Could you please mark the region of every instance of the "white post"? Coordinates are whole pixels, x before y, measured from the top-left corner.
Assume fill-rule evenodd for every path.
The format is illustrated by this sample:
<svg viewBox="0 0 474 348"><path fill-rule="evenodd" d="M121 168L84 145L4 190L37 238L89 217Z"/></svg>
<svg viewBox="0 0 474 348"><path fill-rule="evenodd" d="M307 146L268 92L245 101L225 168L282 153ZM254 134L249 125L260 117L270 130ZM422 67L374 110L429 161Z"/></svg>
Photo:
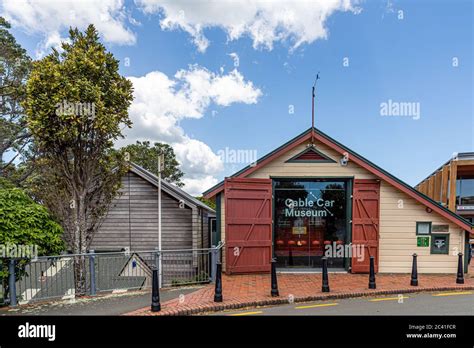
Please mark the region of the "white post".
<svg viewBox="0 0 474 348"><path fill-rule="evenodd" d="M162 160L162 155L158 153L158 248L160 252L159 253L159 272L158 276L159 284L159 288L163 287L162 286L162 240L161 217L161 182Z"/></svg>

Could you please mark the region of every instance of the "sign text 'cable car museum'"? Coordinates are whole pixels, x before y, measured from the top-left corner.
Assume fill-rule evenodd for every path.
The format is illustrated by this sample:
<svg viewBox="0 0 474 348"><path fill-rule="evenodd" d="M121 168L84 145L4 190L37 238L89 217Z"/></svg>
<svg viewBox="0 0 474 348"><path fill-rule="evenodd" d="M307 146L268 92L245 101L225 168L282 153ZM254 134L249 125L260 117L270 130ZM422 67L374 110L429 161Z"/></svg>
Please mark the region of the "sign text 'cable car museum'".
<svg viewBox="0 0 474 348"><path fill-rule="evenodd" d="M329 269L357 273L368 273L370 256L374 256L376 272L391 273L410 273L413 253L418 254L418 273L457 273L458 253L463 253L467 260L469 235L473 232L470 222L405 183L317 129L312 127L250 165L229 177L204 193L205 197L216 201L217 236L213 242L225 241L223 267L227 274L261 272L269 272L272 258L276 258L278 268L285 271L294 270L312 271L320 269L323 255L327 257ZM466 273L468 263L464 262Z"/></svg>

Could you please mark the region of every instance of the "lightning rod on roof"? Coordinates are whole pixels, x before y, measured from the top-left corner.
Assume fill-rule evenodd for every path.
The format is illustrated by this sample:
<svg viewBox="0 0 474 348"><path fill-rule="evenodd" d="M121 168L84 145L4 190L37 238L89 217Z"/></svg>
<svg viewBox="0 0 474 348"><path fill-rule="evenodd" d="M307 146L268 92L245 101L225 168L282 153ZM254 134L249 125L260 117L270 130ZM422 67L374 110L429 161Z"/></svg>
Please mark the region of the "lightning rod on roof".
<svg viewBox="0 0 474 348"><path fill-rule="evenodd" d="M317 80L321 79L319 77L319 71L316 75L316 76L312 89L312 130L314 127L314 109L315 93L317 81ZM313 143L313 138L312 141Z"/></svg>

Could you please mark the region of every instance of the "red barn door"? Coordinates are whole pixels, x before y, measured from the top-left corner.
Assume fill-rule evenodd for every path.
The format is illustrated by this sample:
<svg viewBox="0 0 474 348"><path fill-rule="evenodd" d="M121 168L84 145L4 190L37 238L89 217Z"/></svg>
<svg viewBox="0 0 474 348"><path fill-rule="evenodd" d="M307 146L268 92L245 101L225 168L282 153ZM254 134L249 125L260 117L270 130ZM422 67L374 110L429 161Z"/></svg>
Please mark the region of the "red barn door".
<svg viewBox="0 0 474 348"><path fill-rule="evenodd" d="M270 272L272 248L272 179L258 179L234 178L225 180L225 234L226 256L226 273L235 273Z"/></svg>
<svg viewBox="0 0 474 348"><path fill-rule="evenodd" d="M353 252L352 263L352 273L368 273L370 265L370 256L374 256L375 272L378 272L379 236L379 219L380 187L380 181L376 180L369 180L358 179L354 180L352 210L353 210L352 223L352 242L353 246L363 245L363 257L358 257Z"/></svg>

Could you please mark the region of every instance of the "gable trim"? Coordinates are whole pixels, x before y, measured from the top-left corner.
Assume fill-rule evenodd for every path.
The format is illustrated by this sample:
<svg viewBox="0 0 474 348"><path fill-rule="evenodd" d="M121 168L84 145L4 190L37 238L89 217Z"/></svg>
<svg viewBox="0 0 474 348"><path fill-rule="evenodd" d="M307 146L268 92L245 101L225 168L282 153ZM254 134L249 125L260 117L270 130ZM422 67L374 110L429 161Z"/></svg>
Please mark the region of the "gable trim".
<svg viewBox="0 0 474 348"><path fill-rule="evenodd" d="M287 163L338 163L335 161L331 158L320 151L316 149L317 148L313 145L308 147L289 159L284 162ZM322 157L322 159L315 159L311 160L299 159L299 157L309 152L313 152Z"/></svg>

